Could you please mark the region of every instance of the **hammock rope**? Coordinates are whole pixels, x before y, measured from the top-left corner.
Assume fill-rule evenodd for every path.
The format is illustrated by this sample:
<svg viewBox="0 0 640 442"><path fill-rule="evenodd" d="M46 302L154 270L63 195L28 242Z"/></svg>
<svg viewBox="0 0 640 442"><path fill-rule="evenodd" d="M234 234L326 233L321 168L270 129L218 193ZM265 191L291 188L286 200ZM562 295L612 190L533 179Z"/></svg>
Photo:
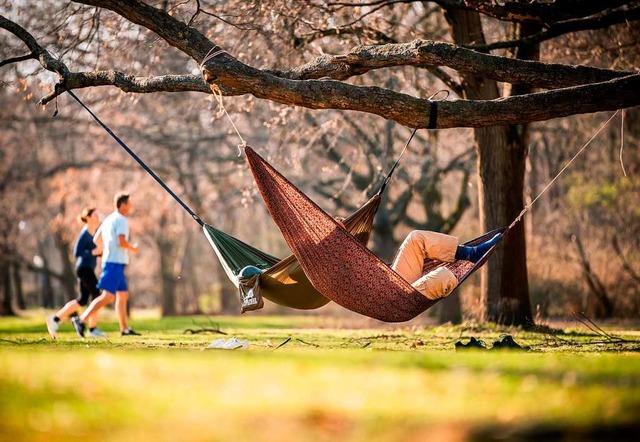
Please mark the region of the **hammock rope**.
<svg viewBox="0 0 640 442"><path fill-rule="evenodd" d="M98 124L105 131L161 186L164 190L178 202L181 206L201 227L205 224L199 216L161 179L132 149L121 139L87 106L69 89L64 89L74 100L80 104ZM400 160L413 138L418 129L414 129L404 146L403 150L388 173L376 195L382 195L394 171L399 164ZM242 144L238 145L238 149L243 149L248 145L237 128L229 114L227 113L221 100L219 102L224 112L240 139ZM210 58L226 51L221 50L208 57ZM56 88L60 87L60 84L56 84ZM220 97L222 97L220 90L216 89L220 92Z"/></svg>
<svg viewBox="0 0 640 442"><path fill-rule="evenodd" d="M237 145L238 151L238 157L242 155L242 151L247 145L246 141L243 138L233 120L228 113L224 105L222 92L216 84L212 84L210 87L217 101L220 108L227 118L239 138L241 143Z"/></svg>
<svg viewBox="0 0 640 442"><path fill-rule="evenodd" d="M221 110L227 118L239 138L241 143L237 145L238 151L238 156L242 156L242 150L248 145L240 133L232 118L231 118L224 105L222 92L217 84L209 84L210 88ZM227 53L224 49L220 49L215 46L210 49L199 66L200 71L203 72L203 68L205 63L218 56Z"/></svg>
<svg viewBox="0 0 640 442"><path fill-rule="evenodd" d="M530 203L526 205L520 213L508 227L507 231L514 227L530 209L533 205L554 183L574 161L577 157L581 155L602 130L607 126L620 111L620 109L613 114L577 152L542 190L538 194Z"/></svg>
<svg viewBox="0 0 640 442"><path fill-rule="evenodd" d="M622 170L624 177L627 177L627 173L625 169L623 157L624 141L624 128L625 116L625 112L626 111L622 110L621 115L621 121L620 138L621 142L620 151L619 157Z"/></svg>

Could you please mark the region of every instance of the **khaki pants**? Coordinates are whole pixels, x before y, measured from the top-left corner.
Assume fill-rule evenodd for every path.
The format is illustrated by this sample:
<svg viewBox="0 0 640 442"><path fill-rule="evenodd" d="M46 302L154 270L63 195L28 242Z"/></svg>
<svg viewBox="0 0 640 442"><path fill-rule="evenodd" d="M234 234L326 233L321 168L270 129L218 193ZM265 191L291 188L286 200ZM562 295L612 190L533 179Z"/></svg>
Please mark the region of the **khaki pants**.
<svg viewBox="0 0 640 442"><path fill-rule="evenodd" d="M429 299L438 299L448 296L458 284L458 280L452 272L444 266L424 275L422 273L424 259L429 258L447 262L453 262L459 241L457 237L435 232L415 230L408 235L400 247L391 268L412 284L413 287Z"/></svg>

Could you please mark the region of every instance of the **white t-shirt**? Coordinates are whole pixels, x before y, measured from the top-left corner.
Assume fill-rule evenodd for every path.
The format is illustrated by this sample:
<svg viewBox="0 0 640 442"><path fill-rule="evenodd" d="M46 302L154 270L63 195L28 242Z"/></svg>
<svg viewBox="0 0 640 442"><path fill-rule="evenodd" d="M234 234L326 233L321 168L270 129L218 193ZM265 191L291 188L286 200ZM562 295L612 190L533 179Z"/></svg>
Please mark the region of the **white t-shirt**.
<svg viewBox="0 0 640 442"><path fill-rule="evenodd" d="M95 236L101 235L104 246L102 260L102 264L110 263L127 264L129 263L128 251L120 247L118 243L118 235L124 235L127 241L129 238L129 230L127 218L116 210L104 219Z"/></svg>

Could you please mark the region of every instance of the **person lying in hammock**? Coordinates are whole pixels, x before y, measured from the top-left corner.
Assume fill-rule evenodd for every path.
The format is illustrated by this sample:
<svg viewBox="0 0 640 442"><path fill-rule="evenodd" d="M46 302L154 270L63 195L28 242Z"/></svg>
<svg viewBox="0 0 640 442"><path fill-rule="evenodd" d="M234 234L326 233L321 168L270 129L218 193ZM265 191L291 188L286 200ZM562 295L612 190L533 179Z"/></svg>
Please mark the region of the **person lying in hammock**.
<svg viewBox="0 0 640 442"><path fill-rule="evenodd" d="M500 240L501 235L497 234L490 239L475 246L460 245L457 237L431 231L413 230L405 239L398 250L391 268L407 281L411 283L414 288L428 298L433 300L443 298L449 295L458 285L458 280L451 270L443 266L423 275L423 268L424 260L428 258L446 262L453 262L460 259L476 263L483 257L488 250ZM239 273L239 277L247 279L254 275L262 273L264 271L254 266L246 266ZM336 218L337 222L344 226L341 218Z"/></svg>
<svg viewBox="0 0 640 442"><path fill-rule="evenodd" d="M391 268L406 280L411 283L414 288L429 299L438 299L448 296L458 284L458 280L451 270L443 266L423 275L423 263L426 258L447 262L452 262L459 259L465 260L475 263L479 261L491 247L499 241L500 233L486 241L475 246L460 245L457 237L431 231L413 230L405 239L398 250Z"/></svg>

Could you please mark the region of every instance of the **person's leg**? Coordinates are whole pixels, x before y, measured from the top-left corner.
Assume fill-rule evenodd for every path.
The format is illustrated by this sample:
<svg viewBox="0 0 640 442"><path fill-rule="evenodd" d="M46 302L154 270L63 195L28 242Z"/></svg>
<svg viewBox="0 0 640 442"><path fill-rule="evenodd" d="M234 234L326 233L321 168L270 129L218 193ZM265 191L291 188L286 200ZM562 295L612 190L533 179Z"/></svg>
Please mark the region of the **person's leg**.
<svg viewBox="0 0 640 442"><path fill-rule="evenodd" d="M72 318L72 323L77 333L80 337L84 337L86 326L85 321L93 314L97 314L98 311L105 306L114 302L115 298L114 294L104 290L102 294L98 297L94 299L87 309L85 310L81 316Z"/></svg>
<svg viewBox="0 0 640 442"><path fill-rule="evenodd" d="M86 324L89 328L91 330L96 328L98 323L98 311L94 311L93 313L88 316L86 320Z"/></svg>
<svg viewBox="0 0 640 442"><path fill-rule="evenodd" d="M83 268L77 268L76 271L78 286L78 294L77 298L68 302L54 315L46 317L46 323L49 334L55 339L57 336L57 331L59 327L59 323L78 311L81 306L87 305L90 289L85 280L85 273L83 272Z"/></svg>
<svg viewBox="0 0 640 442"><path fill-rule="evenodd" d="M124 271L125 266L121 266L122 273L122 277L119 282L116 300L116 304L115 308L122 336L128 336L141 335L127 326L127 305L129 297L128 285Z"/></svg>
<svg viewBox="0 0 640 442"><path fill-rule="evenodd" d="M76 298L66 303L54 316L60 320L58 321L63 321L76 312L80 309L80 304Z"/></svg>
<svg viewBox="0 0 640 442"><path fill-rule="evenodd" d="M127 319L127 304L129 296L128 291L117 291L115 309L121 332L128 330Z"/></svg>
<svg viewBox="0 0 640 442"><path fill-rule="evenodd" d="M93 300L89 306L79 318L71 319L76 331L79 336L84 337L87 322L89 318L96 314L103 307L114 302L116 293L121 279L121 265L108 262L104 264L100 278L97 285L97 289L103 289L102 294ZM93 320L97 320L95 316Z"/></svg>
<svg viewBox="0 0 640 442"><path fill-rule="evenodd" d="M88 293L87 298L87 302L90 297L93 300L97 299L101 294L98 285L99 283L96 277L93 269L88 269L87 273L83 279L87 288ZM87 315L86 319L86 323L91 331L95 330L97 328L99 313L99 308Z"/></svg>
<svg viewBox="0 0 640 442"><path fill-rule="evenodd" d="M457 287L458 281L455 275L446 267L442 266L422 276L411 284L418 291L428 298L434 300L446 297Z"/></svg>
<svg viewBox="0 0 640 442"><path fill-rule="evenodd" d="M108 291L104 290L102 294L93 300L87 309L81 314L79 318L82 323L85 323L91 315L96 314L101 308L114 302L115 298L115 294Z"/></svg>
<svg viewBox="0 0 640 442"><path fill-rule="evenodd" d="M418 280L423 274L423 266L425 258L429 258L447 262L453 262L455 257L456 250L459 241L457 237L435 232L415 230L407 236L397 252L395 259L391 268L406 280L412 282Z"/></svg>

